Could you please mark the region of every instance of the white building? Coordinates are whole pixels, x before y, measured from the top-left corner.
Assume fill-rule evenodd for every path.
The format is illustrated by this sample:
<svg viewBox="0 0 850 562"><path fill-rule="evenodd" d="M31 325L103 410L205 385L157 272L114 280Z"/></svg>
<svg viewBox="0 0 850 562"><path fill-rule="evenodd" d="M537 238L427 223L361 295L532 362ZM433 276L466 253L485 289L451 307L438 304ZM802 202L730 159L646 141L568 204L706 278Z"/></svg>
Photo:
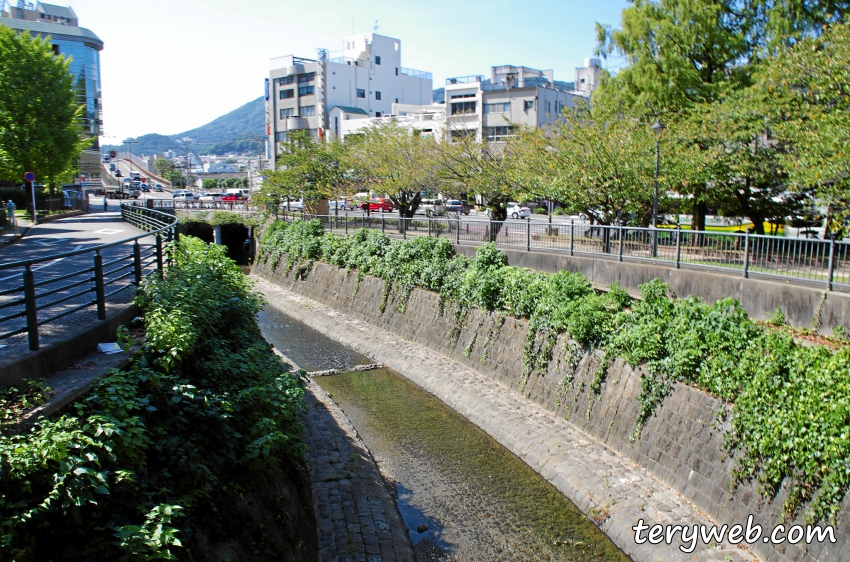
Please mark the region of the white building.
<svg viewBox="0 0 850 562"><path fill-rule="evenodd" d="M512 135L516 125L543 127L558 120L564 107L575 107L576 100L585 99L582 93L556 87L551 69L543 71L521 66L504 65L491 67L491 77L487 79L480 75L446 79L445 94L448 135L450 139L474 133L476 140L502 140Z"/></svg>
<svg viewBox="0 0 850 562"><path fill-rule="evenodd" d="M584 67L575 69L575 90L589 96L599 85L601 77L601 60L594 58L586 58Z"/></svg>
<svg viewBox="0 0 850 562"><path fill-rule="evenodd" d="M318 59L307 59L290 55L273 59L267 89L267 133L270 140L272 168L281 143L292 130L306 130L315 136L322 137L328 132L339 135L341 112L331 115L335 107L342 107L348 110L363 110L365 117L381 117L392 112L392 103L419 105L430 104L432 99L432 77L430 73L401 67L401 40L372 33L345 38L341 57L330 58L324 50ZM350 111L345 111L348 116L355 115Z"/></svg>
<svg viewBox="0 0 850 562"><path fill-rule="evenodd" d="M331 112L331 117L340 116L338 136L342 140L349 136L361 134L369 127L391 121L406 129L411 133L426 137L433 137L440 141L444 140L446 127L446 106L442 104L421 105L403 104L392 104L391 113L380 117L368 117L362 110L352 113L344 111L351 108L334 108Z"/></svg>

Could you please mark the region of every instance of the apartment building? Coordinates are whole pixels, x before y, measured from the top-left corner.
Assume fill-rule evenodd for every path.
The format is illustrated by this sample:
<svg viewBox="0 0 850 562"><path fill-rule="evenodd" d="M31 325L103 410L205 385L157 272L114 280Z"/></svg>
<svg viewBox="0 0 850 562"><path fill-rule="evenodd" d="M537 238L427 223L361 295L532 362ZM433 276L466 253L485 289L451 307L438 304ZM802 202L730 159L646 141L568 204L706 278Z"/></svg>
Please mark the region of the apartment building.
<svg viewBox="0 0 850 562"><path fill-rule="evenodd" d="M499 141L511 137L517 124L538 128L554 123L565 107L574 107L577 100L585 99L586 95L571 88L556 86L552 70L540 70L522 66L503 65L492 67L489 79L479 75L448 78L445 85L446 121L447 135L449 139L473 134L477 140Z"/></svg>
<svg viewBox="0 0 850 562"><path fill-rule="evenodd" d="M289 55L272 59L266 90L267 133L272 150L270 156L273 168L281 145L292 131L304 130L316 137L323 137L327 134L339 135L342 120L353 116L368 117L380 117L391 114L393 103L419 105L431 104L433 83L431 73L402 67L401 40L372 33L344 38L341 56L333 57L326 50L320 50L319 58L311 59ZM333 108L345 108L338 111Z"/></svg>

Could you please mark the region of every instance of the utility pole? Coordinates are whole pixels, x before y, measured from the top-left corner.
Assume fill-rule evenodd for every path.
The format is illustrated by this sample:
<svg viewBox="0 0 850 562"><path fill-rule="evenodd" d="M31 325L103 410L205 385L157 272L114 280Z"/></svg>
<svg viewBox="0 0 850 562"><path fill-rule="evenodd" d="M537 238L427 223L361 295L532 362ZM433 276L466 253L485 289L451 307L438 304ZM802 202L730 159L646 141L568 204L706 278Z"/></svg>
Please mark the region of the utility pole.
<svg viewBox="0 0 850 562"><path fill-rule="evenodd" d="M252 140L258 144L258 169L257 174L254 180L254 188L257 188L257 182L256 178L262 176L263 164L263 147L266 137L253 137Z"/></svg>
<svg viewBox="0 0 850 562"><path fill-rule="evenodd" d="M186 152L186 183L185 188L188 189L189 185L191 165L191 155L188 147L194 143L194 140L188 137L183 137L180 141L183 145Z"/></svg>

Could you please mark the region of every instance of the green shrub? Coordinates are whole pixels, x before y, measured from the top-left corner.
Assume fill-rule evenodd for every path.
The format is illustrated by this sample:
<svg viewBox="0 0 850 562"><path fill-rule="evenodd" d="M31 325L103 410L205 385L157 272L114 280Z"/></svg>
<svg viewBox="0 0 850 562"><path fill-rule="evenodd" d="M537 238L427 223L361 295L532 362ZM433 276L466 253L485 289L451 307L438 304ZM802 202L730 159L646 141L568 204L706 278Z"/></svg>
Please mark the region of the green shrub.
<svg viewBox="0 0 850 562"><path fill-rule="evenodd" d="M163 280L152 276L144 284L137 300L144 313L147 340L130 365L93 382L91 391L57 418L43 418L25 435L0 435L0 534L0 558L7 560L91 559L112 560L196 559L210 557L207 544L237 539L260 559L278 559L262 553L272 539L261 529L233 525L234 509L249 496L274 507L276 521L286 520L288 506L271 496L261 483L285 462L292 462L303 454L298 416L305 406L302 384L268 348L253 318L261 302L238 267L225 256L225 249L184 236L171 251L174 263ZM291 536L294 551L299 539Z"/></svg>
<svg viewBox="0 0 850 562"><path fill-rule="evenodd" d="M548 214L546 209L541 207L537 207L539 208L535 208L533 212L535 214L544 215Z"/></svg>

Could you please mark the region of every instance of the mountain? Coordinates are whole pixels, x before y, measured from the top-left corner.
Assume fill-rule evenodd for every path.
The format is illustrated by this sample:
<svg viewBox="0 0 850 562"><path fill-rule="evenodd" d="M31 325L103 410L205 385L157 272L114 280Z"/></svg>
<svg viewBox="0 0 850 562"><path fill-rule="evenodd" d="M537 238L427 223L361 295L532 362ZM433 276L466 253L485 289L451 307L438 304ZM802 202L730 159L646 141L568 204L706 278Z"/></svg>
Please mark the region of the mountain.
<svg viewBox="0 0 850 562"><path fill-rule="evenodd" d="M193 153L223 155L230 152L243 153L257 153L257 144L250 139L256 136L264 136L265 122L265 108L264 97L260 97L200 127L173 135L147 134L134 139L138 144L132 145L131 151L136 154L152 154L172 150L181 153L185 150L180 140L185 137L192 138L194 142L191 148ZM103 145L102 149L106 151L110 150L123 151L126 145Z"/></svg>

